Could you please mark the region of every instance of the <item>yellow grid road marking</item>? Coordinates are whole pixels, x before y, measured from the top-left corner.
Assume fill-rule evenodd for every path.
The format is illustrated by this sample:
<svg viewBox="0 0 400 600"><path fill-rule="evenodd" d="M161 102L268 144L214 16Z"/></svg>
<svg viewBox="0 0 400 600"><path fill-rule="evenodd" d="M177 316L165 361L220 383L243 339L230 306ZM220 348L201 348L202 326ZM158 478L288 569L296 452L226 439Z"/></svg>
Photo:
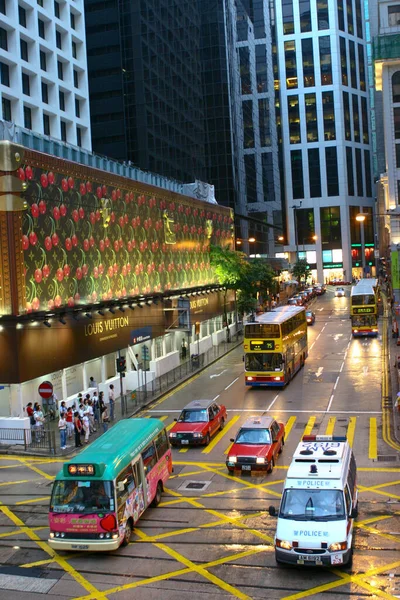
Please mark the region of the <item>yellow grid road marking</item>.
<svg viewBox="0 0 400 600"><path fill-rule="evenodd" d="M285 441L287 440L292 429L296 421L296 416L291 416L288 420L285 426Z"/></svg>
<svg viewBox="0 0 400 600"><path fill-rule="evenodd" d="M303 435L310 435L314 426L316 418L315 416L311 416L308 421L307 426L305 427Z"/></svg>
<svg viewBox="0 0 400 600"><path fill-rule="evenodd" d="M356 427L357 417L350 417L348 426L347 431L347 439L350 446L352 447L354 442L355 429Z"/></svg>
<svg viewBox="0 0 400 600"><path fill-rule="evenodd" d="M204 454L209 454L220 440L225 436L232 427L238 420L240 417L240 415L234 415L228 422L225 426L224 429L219 432L215 437L202 452Z"/></svg>
<svg viewBox="0 0 400 600"><path fill-rule="evenodd" d="M370 417L370 421L369 442L369 459L373 460L377 460L377 419L374 417Z"/></svg>
<svg viewBox="0 0 400 600"><path fill-rule="evenodd" d="M33 499L21 501L16 502L15 505L22 505L39 502L42 501L47 500L50 498L49 494L48 496L35 498Z"/></svg>
<svg viewBox="0 0 400 600"><path fill-rule="evenodd" d="M183 448L179 449L180 454L181 453L185 453L187 452L189 448L187 447L185 448Z"/></svg>
<svg viewBox="0 0 400 600"><path fill-rule="evenodd" d="M0 534L0 538L10 537L17 534L24 533L23 529L19 528L11 532L2 533ZM36 527L32 527L31 530L34 531L39 531L45 529L47 529L47 527L43 526L38 526Z"/></svg>
<svg viewBox="0 0 400 600"><path fill-rule="evenodd" d="M336 421L336 417L330 417L326 428L325 435L333 435L335 425Z"/></svg>
<svg viewBox="0 0 400 600"><path fill-rule="evenodd" d="M175 424L175 422L173 419L172 423L169 424L166 428L167 431L170 431Z"/></svg>

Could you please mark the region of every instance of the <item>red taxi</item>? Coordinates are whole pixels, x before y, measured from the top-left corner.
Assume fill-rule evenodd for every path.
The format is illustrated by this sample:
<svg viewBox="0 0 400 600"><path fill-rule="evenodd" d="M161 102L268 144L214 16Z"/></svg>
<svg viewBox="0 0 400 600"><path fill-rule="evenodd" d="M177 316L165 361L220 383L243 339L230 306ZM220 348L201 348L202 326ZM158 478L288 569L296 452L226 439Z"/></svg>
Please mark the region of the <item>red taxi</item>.
<svg viewBox="0 0 400 600"><path fill-rule="evenodd" d="M226 464L228 470L231 474L236 470L250 473L253 471L265 470L271 474L277 457L282 451L284 444L285 429L283 424L278 422L271 417L265 416L254 416L249 418L239 430L235 439L230 439L233 443L228 453Z"/></svg>
<svg viewBox="0 0 400 600"><path fill-rule="evenodd" d="M227 418L226 406L219 405L213 400L196 400L188 404L182 411L178 419L175 419L177 422L169 432L169 439L172 446L204 445L208 445L212 436L218 431L223 429Z"/></svg>

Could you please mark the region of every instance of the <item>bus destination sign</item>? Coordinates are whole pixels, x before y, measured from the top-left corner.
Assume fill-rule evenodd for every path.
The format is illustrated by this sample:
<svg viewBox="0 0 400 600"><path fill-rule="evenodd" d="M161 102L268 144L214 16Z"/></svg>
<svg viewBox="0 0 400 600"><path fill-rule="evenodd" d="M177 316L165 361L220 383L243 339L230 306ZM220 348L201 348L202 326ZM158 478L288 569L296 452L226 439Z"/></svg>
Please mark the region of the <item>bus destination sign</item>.
<svg viewBox="0 0 400 600"><path fill-rule="evenodd" d="M356 308L358 307L353 307L353 313L356 314L373 314L375 309L371 306L372 307L362 307Z"/></svg>
<svg viewBox="0 0 400 600"><path fill-rule="evenodd" d="M275 341L273 340L250 340L250 350L255 351L275 350Z"/></svg>

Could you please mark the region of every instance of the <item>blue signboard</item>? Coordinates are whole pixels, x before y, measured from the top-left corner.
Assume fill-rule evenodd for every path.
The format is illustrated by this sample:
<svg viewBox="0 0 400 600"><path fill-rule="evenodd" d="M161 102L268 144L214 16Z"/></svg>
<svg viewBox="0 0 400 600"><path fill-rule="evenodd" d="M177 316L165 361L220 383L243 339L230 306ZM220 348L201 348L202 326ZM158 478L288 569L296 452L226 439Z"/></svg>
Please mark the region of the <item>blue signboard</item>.
<svg viewBox="0 0 400 600"><path fill-rule="evenodd" d="M152 337L152 326L144 326L146 327L139 328L131 331L130 338L130 345L133 345L138 344L151 339Z"/></svg>

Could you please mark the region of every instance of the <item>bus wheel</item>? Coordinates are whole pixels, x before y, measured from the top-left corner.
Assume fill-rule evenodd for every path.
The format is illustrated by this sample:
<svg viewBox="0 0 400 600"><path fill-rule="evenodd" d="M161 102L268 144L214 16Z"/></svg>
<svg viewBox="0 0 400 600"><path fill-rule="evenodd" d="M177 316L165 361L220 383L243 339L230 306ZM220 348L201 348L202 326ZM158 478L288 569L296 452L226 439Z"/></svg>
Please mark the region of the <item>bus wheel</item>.
<svg viewBox="0 0 400 600"><path fill-rule="evenodd" d="M160 503L162 495L163 488L162 487L162 483L160 482L158 482L155 496L151 504L152 507L156 507Z"/></svg>
<svg viewBox="0 0 400 600"><path fill-rule="evenodd" d="M127 546L130 542L131 537L132 533L132 520L130 519L129 518L125 526L125 529L123 541L122 540L121 546Z"/></svg>

